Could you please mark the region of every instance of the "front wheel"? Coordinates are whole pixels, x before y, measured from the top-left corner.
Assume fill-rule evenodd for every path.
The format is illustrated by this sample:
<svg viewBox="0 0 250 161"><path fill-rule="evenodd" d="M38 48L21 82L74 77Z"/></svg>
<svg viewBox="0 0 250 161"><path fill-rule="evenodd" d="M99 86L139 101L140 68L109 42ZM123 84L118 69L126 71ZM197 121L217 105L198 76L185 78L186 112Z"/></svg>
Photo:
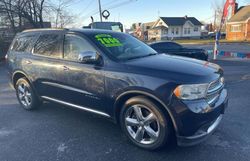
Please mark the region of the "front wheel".
<svg viewBox="0 0 250 161"><path fill-rule="evenodd" d="M28 80L25 78L20 78L16 83L15 87L16 91L16 94L19 102L22 106L23 108L27 110L31 110L37 108L41 103L41 102L36 95Z"/></svg>
<svg viewBox="0 0 250 161"><path fill-rule="evenodd" d="M144 97L135 97L128 100L123 107L121 112L120 119L121 127L132 143L142 148L149 150L154 150L159 148L165 145L168 141L170 137L171 129L171 125L169 117L165 114L163 112L158 106L148 99Z"/></svg>

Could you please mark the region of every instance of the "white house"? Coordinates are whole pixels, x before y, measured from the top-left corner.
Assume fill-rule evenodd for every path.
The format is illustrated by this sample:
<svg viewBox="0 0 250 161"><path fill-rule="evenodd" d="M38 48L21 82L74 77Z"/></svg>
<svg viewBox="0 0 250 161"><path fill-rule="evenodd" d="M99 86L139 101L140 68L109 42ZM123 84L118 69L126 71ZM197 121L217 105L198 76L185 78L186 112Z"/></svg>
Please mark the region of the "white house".
<svg viewBox="0 0 250 161"><path fill-rule="evenodd" d="M201 29L202 23L195 18L194 17L190 17L184 16L186 17L161 17L157 20L153 26L148 32L148 39L151 40L153 39L158 40L168 39L177 38L200 38L201 34Z"/></svg>

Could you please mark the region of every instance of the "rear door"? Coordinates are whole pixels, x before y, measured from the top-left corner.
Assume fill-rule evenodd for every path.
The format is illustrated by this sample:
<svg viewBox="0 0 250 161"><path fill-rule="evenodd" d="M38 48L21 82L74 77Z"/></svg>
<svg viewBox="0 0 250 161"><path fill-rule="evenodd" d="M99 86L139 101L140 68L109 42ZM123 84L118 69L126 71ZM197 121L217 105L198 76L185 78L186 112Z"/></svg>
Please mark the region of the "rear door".
<svg viewBox="0 0 250 161"><path fill-rule="evenodd" d="M61 74L63 74L63 66L61 65L62 57L63 35L61 32L56 31L52 33L42 33L39 37L34 46L32 50L32 54L30 58L26 60L25 71L27 71L29 74L34 83L35 88L40 96L45 97L56 98L62 92L60 87L55 86L51 86L51 84L60 84L61 82Z"/></svg>

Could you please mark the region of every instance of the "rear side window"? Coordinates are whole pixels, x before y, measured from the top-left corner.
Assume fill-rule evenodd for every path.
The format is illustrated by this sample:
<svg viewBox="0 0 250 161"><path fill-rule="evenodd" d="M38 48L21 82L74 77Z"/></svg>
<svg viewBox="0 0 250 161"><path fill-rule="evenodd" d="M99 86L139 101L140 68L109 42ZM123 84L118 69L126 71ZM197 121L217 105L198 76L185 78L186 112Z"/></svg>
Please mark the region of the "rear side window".
<svg viewBox="0 0 250 161"><path fill-rule="evenodd" d="M56 58L62 58L62 36L58 34L43 34L45 35L41 35L37 41L34 47L33 53L36 54L40 55L45 56Z"/></svg>
<svg viewBox="0 0 250 161"><path fill-rule="evenodd" d="M30 52L32 48L32 46L34 42L36 39L35 35L27 35L29 36L25 36L17 37L13 45L11 50L13 51L20 52Z"/></svg>

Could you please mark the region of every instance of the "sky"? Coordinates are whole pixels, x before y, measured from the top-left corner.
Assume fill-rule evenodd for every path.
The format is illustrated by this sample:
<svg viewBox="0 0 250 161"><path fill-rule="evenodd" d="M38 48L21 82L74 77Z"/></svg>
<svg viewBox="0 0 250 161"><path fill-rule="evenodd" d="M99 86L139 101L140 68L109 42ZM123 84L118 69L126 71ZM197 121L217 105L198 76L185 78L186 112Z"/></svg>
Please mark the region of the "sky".
<svg viewBox="0 0 250 161"><path fill-rule="evenodd" d="M125 28L130 28L132 23L141 22L149 22L157 20L158 16L165 17L182 17L186 15L192 17L196 17L198 20L208 22L213 22L213 18L214 12L213 8L214 4L222 4L224 0L100 0L102 5L102 10L107 9L109 10L110 14L108 21L119 21L124 24ZM88 25L91 21L90 16L92 15L95 21L100 21L98 10L98 0L74 0L74 2L68 9L71 13L71 11L78 17L76 21L75 27L80 27L84 25ZM239 6L250 4L250 0L236 0L239 4Z"/></svg>

